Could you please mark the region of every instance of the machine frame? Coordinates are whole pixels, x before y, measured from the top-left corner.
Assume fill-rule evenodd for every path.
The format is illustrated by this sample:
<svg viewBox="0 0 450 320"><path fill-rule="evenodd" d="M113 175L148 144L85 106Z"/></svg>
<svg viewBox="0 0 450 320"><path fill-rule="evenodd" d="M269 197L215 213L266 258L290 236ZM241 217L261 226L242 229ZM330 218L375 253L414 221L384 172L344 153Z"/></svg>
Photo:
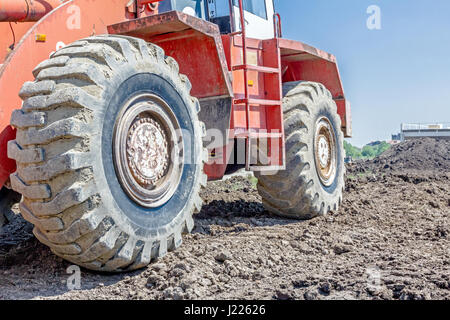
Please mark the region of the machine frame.
<svg viewBox="0 0 450 320"><path fill-rule="evenodd" d="M96 34L117 34L137 37L156 44L162 48L179 63L181 73L187 75L192 84L191 94L200 100L202 111L199 116L208 129L217 128L225 138L220 141L205 143L210 153L210 162L204 166L210 180L222 178L231 159L236 140L242 139L249 141L246 148L250 150L252 137L262 137L265 132L281 132L278 136L265 136L269 139L278 140L277 151L270 147L268 153L270 158L269 169L284 168L284 142L281 107L283 83L293 81L312 81L322 83L330 92L337 105L344 135L351 137L351 118L350 105L345 97L336 59L333 55L298 41L281 38L279 15L275 15L275 33L272 39L255 39L246 37L244 30L222 35L218 25L178 11L158 13L158 1L128 0L111 0L105 1L75 0L65 1L56 7L60 1L46 1L47 6L34 15L1 13L0 31L3 36L0 40L0 114L0 182L2 186L8 181L9 175L15 171L15 162L7 157L7 143L15 138L15 129L10 126L10 118L13 110L21 107L20 88L25 82L33 79L32 70L42 61L48 58L51 53L69 43ZM244 160L248 170L260 171L257 167L250 168L250 155ZM3 1L5 3L28 4L27 0ZM13 44L8 35L16 39ZM99 11L101 14L86 14Z"/></svg>

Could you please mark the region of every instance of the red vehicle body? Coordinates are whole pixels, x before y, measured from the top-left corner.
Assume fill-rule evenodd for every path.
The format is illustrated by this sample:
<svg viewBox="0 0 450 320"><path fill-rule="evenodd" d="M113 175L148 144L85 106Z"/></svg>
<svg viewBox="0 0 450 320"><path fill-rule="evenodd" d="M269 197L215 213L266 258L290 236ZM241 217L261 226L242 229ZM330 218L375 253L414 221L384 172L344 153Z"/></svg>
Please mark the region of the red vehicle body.
<svg viewBox="0 0 450 320"><path fill-rule="evenodd" d="M301 80L319 82L326 86L335 100L342 123L342 129L346 137L351 137L351 123L350 106L346 100L338 69L336 58L332 55L300 42L275 37L267 40L251 39L241 34L221 34L217 25L177 11L158 13L157 1L110 0L106 1L78 0L63 1L55 0L30 1L26 0L0 0L0 94L0 185L4 185L15 168L15 162L7 157L7 142L15 138L15 131L10 125L10 117L13 110L20 108L21 102L18 93L24 83L33 79L32 70L42 61L48 58L51 53L69 43L92 35L105 34L119 34L142 38L163 48L167 54L176 59L180 66L180 72L188 76L192 84L192 95L198 98L201 104L214 105L220 114L213 119L211 114L200 114L200 119L209 127L221 128L227 135L227 139L210 150L211 158L220 158L224 161L212 161L206 165L205 171L210 179L220 179L224 175L232 148L228 147L236 138L248 136L249 132L284 130L282 124L281 101L282 97L281 86L284 82ZM284 139L282 134L274 139L281 139L280 150L270 164L271 168L283 166Z"/></svg>

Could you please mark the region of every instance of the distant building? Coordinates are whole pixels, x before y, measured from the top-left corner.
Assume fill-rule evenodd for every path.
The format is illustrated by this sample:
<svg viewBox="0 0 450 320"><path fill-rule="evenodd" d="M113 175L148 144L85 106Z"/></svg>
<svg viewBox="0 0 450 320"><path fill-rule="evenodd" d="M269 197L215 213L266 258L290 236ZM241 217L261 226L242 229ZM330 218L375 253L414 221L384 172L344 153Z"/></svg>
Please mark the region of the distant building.
<svg viewBox="0 0 450 320"><path fill-rule="evenodd" d="M450 123L438 123L432 124L418 123L414 124L402 123L401 126L401 132L396 135L392 135L392 140L397 141L401 141L419 138L431 137L432 138L443 138L450 139Z"/></svg>
<svg viewBox="0 0 450 320"><path fill-rule="evenodd" d="M393 140L395 139L391 140L385 141L392 146L393 145L395 145L401 143L401 140Z"/></svg>

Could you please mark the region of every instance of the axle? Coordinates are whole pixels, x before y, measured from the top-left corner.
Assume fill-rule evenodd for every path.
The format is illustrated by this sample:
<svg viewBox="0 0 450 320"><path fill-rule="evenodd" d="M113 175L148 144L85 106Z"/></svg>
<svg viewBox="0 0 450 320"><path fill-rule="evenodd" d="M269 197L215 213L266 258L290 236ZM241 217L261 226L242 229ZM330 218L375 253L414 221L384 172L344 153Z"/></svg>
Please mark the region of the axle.
<svg viewBox="0 0 450 320"><path fill-rule="evenodd" d="M66 0L0 0L0 22L29 22L38 21L48 13L61 4Z"/></svg>

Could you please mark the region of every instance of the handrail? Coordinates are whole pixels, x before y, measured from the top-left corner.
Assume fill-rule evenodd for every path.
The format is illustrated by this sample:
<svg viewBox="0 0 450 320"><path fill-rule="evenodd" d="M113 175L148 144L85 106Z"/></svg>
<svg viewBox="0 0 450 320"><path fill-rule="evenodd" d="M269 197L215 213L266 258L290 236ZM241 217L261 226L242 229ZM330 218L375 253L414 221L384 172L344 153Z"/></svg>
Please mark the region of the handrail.
<svg viewBox="0 0 450 320"><path fill-rule="evenodd" d="M234 0L229 0L230 13L231 31L232 33L236 32L235 20L234 11Z"/></svg>
<svg viewBox="0 0 450 320"><path fill-rule="evenodd" d="M246 34L246 30L244 12L243 1L239 0L239 6L241 29L242 44L243 58L243 65L247 66L247 55ZM244 86L245 102L246 124L246 130L250 133L250 110L249 99L248 76L248 70L244 68L243 72L244 76ZM246 138L246 170L249 171L250 169L250 149L251 145L250 138Z"/></svg>
<svg viewBox="0 0 450 320"><path fill-rule="evenodd" d="M274 13L273 19L274 21L274 30L275 38L282 38L282 30L281 17L279 13Z"/></svg>

